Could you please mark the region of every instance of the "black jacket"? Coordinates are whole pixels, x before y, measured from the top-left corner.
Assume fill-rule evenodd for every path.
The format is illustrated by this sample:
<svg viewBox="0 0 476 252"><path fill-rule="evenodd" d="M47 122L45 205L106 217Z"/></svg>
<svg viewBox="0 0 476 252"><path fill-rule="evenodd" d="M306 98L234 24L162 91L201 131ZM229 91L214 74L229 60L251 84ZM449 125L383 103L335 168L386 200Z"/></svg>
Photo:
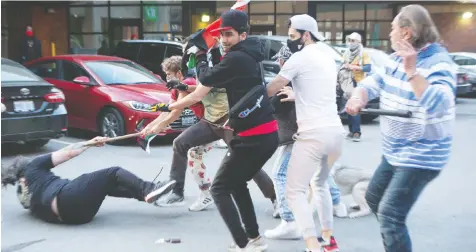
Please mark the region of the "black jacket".
<svg viewBox="0 0 476 252"><path fill-rule="evenodd" d="M206 55L199 55L197 58L197 76L202 85L210 87L226 88L230 108L233 108L241 100L245 96L250 99L249 103L245 104L244 108L249 108L253 106L256 101L255 97L259 97L263 96L261 107L253 112L247 117L241 118L230 112L230 125L236 132L240 132L270 121L274 120L272 109L267 96L266 89L253 89L257 86L263 86L263 81L261 75L261 69L259 63L264 60L264 47L257 38L248 38L233 46L230 50L222 59L218 64L209 68ZM252 89L259 91L258 95L250 95L249 93Z"/></svg>
<svg viewBox="0 0 476 252"><path fill-rule="evenodd" d="M285 96L281 96L273 95L270 99L272 105L274 109L275 116L279 127L278 133L279 139L279 145L285 145L295 142L292 138L295 133L296 133L298 129L296 113L295 104L294 102L283 102L279 101ZM291 86L290 82L287 86Z"/></svg>

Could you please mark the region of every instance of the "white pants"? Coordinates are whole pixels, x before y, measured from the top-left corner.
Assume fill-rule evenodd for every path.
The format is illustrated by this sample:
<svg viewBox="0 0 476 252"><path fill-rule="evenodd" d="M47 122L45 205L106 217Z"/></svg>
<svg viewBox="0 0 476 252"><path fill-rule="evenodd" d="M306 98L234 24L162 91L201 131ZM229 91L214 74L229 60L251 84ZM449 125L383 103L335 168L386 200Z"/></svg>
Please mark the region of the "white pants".
<svg viewBox="0 0 476 252"><path fill-rule="evenodd" d="M297 133L294 137L296 141L293 147L287 173L286 194L286 198L295 217L298 226L302 232L304 239L311 237L317 237L316 229L313 218L312 210L307 200L306 193L308 191L310 179L314 176L313 191L313 195L316 199L320 222L322 230L333 230L333 207L332 200L327 180L331 169L336 160L340 157L345 134L345 132L342 126L337 126L315 130Z"/></svg>

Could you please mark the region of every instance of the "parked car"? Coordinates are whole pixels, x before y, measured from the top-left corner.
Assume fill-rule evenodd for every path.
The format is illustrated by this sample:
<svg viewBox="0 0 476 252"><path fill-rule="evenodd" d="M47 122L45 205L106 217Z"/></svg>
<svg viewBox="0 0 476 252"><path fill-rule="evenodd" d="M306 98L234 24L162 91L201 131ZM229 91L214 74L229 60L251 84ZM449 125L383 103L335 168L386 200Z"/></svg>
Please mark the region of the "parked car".
<svg viewBox="0 0 476 252"><path fill-rule="evenodd" d="M265 82L268 83L279 73L280 67L276 61L271 59L280 49L282 46L286 45L287 37L285 36L272 36L254 35L249 36L252 37L256 37L261 40L265 47L265 60L263 61L264 75ZM342 54L329 44L325 42L318 42L317 44L321 50L326 51L332 56L336 63L336 68L339 69L342 64ZM372 100L368 103L367 108L379 108L379 98ZM362 115L362 121L367 122L374 120L378 116L368 115ZM340 115L343 120L347 119L347 114ZM338 105L339 111L343 109L339 103ZM337 97L337 101L341 98Z"/></svg>
<svg viewBox="0 0 476 252"><path fill-rule="evenodd" d="M450 55L454 61L459 67L458 72L466 74L467 82L469 82L472 86L472 93L476 93L476 53L460 52L456 52L454 53L450 53Z"/></svg>
<svg viewBox="0 0 476 252"><path fill-rule="evenodd" d="M65 98L63 93L52 85L30 71L20 64L9 59L1 58L1 101L2 105L1 120L1 143L22 142L34 147L40 147L46 145L50 139L61 138L67 131L67 111L64 104Z"/></svg>
<svg viewBox="0 0 476 252"><path fill-rule="evenodd" d="M115 50L112 55L130 60L143 66L159 76L165 81L166 76L161 67L162 62L166 58L177 55L182 56L183 54L183 47L182 43L173 41L149 40L126 40L119 42Z"/></svg>
<svg viewBox="0 0 476 252"><path fill-rule="evenodd" d="M166 87L164 82L147 69L129 60L117 57L93 55L61 55L63 56L46 57L26 63L28 68L63 91L66 97L66 107L68 111L69 127L99 132L102 136L113 137L133 133L149 123L157 117L160 112L153 112L153 105L162 102L168 103L170 99L170 92ZM179 133L198 121L190 109L186 109L180 118L171 125L172 129L167 131L162 135Z"/></svg>

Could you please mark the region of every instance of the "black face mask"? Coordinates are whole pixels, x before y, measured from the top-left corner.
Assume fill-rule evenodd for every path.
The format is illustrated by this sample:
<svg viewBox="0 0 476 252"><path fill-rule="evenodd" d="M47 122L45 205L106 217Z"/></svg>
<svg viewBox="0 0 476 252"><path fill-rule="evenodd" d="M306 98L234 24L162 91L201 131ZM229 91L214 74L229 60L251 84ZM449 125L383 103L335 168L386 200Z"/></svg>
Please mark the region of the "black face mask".
<svg viewBox="0 0 476 252"><path fill-rule="evenodd" d="M297 38L299 39L292 40L288 39L287 41L287 45L292 54L293 53L300 51L304 46L304 43L301 38Z"/></svg>

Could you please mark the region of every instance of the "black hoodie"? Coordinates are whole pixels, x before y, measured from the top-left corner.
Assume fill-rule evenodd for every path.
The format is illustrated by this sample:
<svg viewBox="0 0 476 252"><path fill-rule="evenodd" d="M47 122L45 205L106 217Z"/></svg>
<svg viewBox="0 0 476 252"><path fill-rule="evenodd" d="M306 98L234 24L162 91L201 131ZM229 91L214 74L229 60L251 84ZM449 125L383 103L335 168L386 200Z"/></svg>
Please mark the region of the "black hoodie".
<svg viewBox="0 0 476 252"><path fill-rule="evenodd" d="M247 38L230 48L230 50L217 65L213 67L209 67L206 55L202 54L197 57L197 76L202 85L210 87L226 88L230 109L236 104L251 90L257 86L263 86L263 82L259 63L264 60L264 47L257 38ZM230 126L235 129L235 132L240 132L262 124L274 120L271 107L266 92L263 93L265 94L259 116L253 116L242 118L235 118L230 114Z"/></svg>

